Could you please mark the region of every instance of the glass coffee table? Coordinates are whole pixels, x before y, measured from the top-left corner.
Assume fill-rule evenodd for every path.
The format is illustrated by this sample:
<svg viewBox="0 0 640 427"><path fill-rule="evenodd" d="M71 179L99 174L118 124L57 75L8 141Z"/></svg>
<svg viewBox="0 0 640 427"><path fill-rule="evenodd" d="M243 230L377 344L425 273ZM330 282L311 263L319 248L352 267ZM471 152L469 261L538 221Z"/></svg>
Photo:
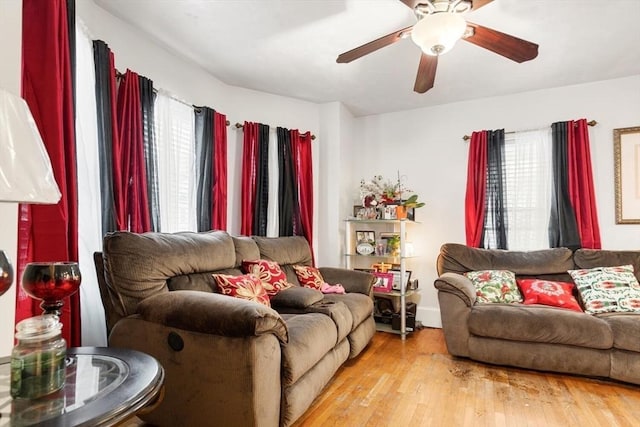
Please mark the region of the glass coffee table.
<svg viewBox="0 0 640 427"><path fill-rule="evenodd" d="M107 426L116 424L132 417L142 411L152 408L161 401L163 392L164 370L155 358L141 352L120 348L81 347L68 349L65 388L47 396L37 399L11 399L10 394L10 366L8 358L0 362L0 426L94 426Z"/></svg>

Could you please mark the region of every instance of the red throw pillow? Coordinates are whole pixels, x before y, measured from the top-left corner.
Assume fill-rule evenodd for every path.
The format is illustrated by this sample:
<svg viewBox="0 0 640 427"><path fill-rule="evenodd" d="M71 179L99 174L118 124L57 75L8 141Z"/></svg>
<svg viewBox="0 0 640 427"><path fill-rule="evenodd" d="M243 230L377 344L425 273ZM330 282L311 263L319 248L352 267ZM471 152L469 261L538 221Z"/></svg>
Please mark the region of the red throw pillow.
<svg viewBox="0 0 640 427"><path fill-rule="evenodd" d="M237 276L221 274L212 274L218 285L219 293L235 297L260 303L270 308L270 300L262 284L262 281L256 276L250 274Z"/></svg>
<svg viewBox="0 0 640 427"><path fill-rule="evenodd" d="M563 308L581 312L583 311L574 297L573 298L572 292L574 285L567 282L561 282L533 279L518 279L517 282L524 296L524 304L540 304Z"/></svg>
<svg viewBox="0 0 640 427"><path fill-rule="evenodd" d="M320 272L317 268L309 266L298 265L294 265L293 267L296 275L300 283L303 287L307 287L319 290L321 290L324 280Z"/></svg>
<svg viewBox="0 0 640 427"><path fill-rule="evenodd" d="M280 291L291 287L291 285L287 280L286 273L282 270L277 262L265 260L242 261L242 269L244 273L256 275L263 283L263 286L267 294L271 297L275 296Z"/></svg>

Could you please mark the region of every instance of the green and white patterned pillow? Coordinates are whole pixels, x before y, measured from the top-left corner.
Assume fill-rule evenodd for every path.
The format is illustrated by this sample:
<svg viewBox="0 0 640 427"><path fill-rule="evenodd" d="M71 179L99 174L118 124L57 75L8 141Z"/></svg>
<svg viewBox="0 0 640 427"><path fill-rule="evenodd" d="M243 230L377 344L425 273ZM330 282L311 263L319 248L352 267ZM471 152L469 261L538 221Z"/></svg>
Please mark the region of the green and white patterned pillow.
<svg viewBox="0 0 640 427"><path fill-rule="evenodd" d="M521 303L523 300L516 283L515 275L513 272L505 270L483 270L481 271L472 271L464 274L473 284L476 290L477 302L482 303Z"/></svg>
<svg viewBox="0 0 640 427"><path fill-rule="evenodd" d="M583 301L586 313L593 314L612 312L640 312L640 285L634 274L633 265L625 265L612 267L599 267L590 269L574 270L568 271L576 285Z"/></svg>

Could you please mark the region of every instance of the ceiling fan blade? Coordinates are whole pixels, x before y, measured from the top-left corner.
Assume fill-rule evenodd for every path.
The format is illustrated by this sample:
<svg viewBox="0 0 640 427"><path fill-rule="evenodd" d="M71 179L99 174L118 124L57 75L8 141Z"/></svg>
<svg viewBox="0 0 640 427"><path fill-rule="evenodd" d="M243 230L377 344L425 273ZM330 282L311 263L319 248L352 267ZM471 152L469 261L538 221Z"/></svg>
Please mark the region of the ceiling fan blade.
<svg viewBox="0 0 640 427"><path fill-rule="evenodd" d="M420 93L424 93L433 87L437 68L438 56L432 56L422 53L418 70L414 87L414 91Z"/></svg>
<svg viewBox="0 0 640 427"><path fill-rule="evenodd" d="M494 0L472 0L472 4L471 9L475 11L476 10L486 5L487 4L492 2Z"/></svg>
<svg viewBox="0 0 640 427"><path fill-rule="evenodd" d="M341 63L347 63L394 43L400 40L410 34L412 27L412 25L403 29L399 30L353 49L338 56L336 62Z"/></svg>
<svg viewBox="0 0 640 427"><path fill-rule="evenodd" d="M400 1L413 10L420 0L400 0Z"/></svg>
<svg viewBox="0 0 640 427"><path fill-rule="evenodd" d="M473 31L472 35L462 38L466 41L489 50L512 60L516 62L521 63L536 58L538 54L538 45L534 43L482 26L467 21L467 30L471 27Z"/></svg>

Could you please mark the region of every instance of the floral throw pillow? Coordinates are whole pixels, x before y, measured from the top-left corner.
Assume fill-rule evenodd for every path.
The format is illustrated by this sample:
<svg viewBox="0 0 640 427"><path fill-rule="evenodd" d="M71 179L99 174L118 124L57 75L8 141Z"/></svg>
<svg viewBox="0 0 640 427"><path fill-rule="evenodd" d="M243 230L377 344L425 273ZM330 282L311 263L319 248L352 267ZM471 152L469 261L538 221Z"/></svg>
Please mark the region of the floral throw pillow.
<svg viewBox="0 0 640 427"><path fill-rule="evenodd" d="M574 285L567 282L560 282L535 279L518 279L517 283L524 297L524 304L542 304L582 312L582 310L572 293Z"/></svg>
<svg viewBox="0 0 640 427"><path fill-rule="evenodd" d="M324 280L320 272L317 268L309 266L297 265L292 266L299 281L302 286L311 288L321 290Z"/></svg>
<svg viewBox="0 0 640 427"><path fill-rule="evenodd" d="M221 274L213 274L213 276L216 281L220 293L238 298L257 302L270 308L270 300L262 284L262 282L257 276L250 274L237 276Z"/></svg>
<svg viewBox="0 0 640 427"><path fill-rule="evenodd" d="M292 286L287 280L286 273L282 270L277 262L265 260L242 261L242 271L247 274L252 274L258 277L263 283L266 293L271 297L275 296L280 291L288 288Z"/></svg>
<svg viewBox="0 0 640 427"><path fill-rule="evenodd" d="M476 290L477 302L482 303L521 303L523 300L516 284L515 273L505 270L483 270L479 271L471 271L464 274L473 284Z"/></svg>
<svg viewBox="0 0 640 427"><path fill-rule="evenodd" d="M640 285L635 277L632 264L612 267L598 267L590 269L574 270L568 271L575 283L585 306L585 312L592 314L611 312L640 312Z"/></svg>

